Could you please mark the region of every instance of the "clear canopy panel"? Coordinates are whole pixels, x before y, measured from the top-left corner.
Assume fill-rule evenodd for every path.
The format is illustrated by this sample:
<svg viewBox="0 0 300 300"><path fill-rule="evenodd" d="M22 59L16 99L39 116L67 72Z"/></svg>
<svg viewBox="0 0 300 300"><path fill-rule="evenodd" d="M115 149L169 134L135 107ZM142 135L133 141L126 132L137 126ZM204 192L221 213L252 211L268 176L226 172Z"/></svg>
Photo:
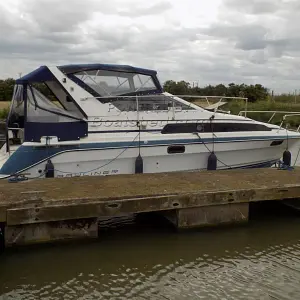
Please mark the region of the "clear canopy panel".
<svg viewBox="0 0 300 300"><path fill-rule="evenodd" d="M119 110L122 111L138 111L146 111L144 112L153 111L167 111L171 109L180 110L195 110L192 106L181 102L177 100L171 96L160 94L152 94L154 95L138 96L119 96L111 98L102 98L107 102L109 102Z"/></svg>
<svg viewBox="0 0 300 300"><path fill-rule="evenodd" d="M69 122L73 122L78 121L78 117L75 113L69 112L61 108L56 105L41 93L41 92L34 88L28 86L27 93L27 122L50 123Z"/></svg>
<svg viewBox="0 0 300 300"><path fill-rule="evenodd" d="M97 93L101 96L113 96L143 91L148 91L157 89L152 77L148 75L133 73L121 72L102 70L89 70L76 73L74 76L88 86Z"/></svg>
<svg viewBox="0 0 300 300"><path fill-rule="evenodd" d="M27 110L25 128L25 141L36 142L40 142L42 137L50 136L55 137L60 141L73 141L88 136L88 123L78 117L76 113L70 112L56 105L36 89L30 86L27 91Z"/></svg>
<svg viewBox="0 0 300 300"><path fill-rule="evenodd" d="M78 121L79 119L77 114L67 111L61 108L56 105L35 88L28 86L27 89L27 122L53 123L62 122L71 122ZM24 89L23 85L15 85L14 90L9 116L9 126L18 124L18 127L23 128L24 126L24 120L25 110L23 94L24 96Z"/></svg>
<svg viewBox="0 0 300 300"><path fill-rule="evenodd" d="M9 128L14 134L13 138L17 138L21 139L21 142L40 142L43 136L53 136L57 137L59 141L77 140L88 135L88 124L74 112L67 111L64 109L56 105L39 91L31 86L23 85L15 85L11 107L7 123ZM25 97L24 88L27 87L26 91L27 95L26 100ZM27 104L25 108L25 103Z"/></svg>
<svg viewBox="0 0 300 300"><path fill-rule="evenodd" d="M23 127L24 121L24 106L23 89L23 85L15 85L9 114L8 119L8 125L11 126L14 124L18 124L18 127Z"/></svg>
<svg viewBox="0 0 300 300"><path fill-rule="evenodd" d="M172 97L158 93L158 88L155 83L152 76L138 73L101 70L94 69L96 70L88 70L75 73L73 75L81 84L85 85L94 92L93 95L99 95L98 99L103 103L110 103L120 111L167 111L172 107L183 110L188 110L195 109L190 106L177 100ZM127 96L125 95L137 93L143 92L144 96Z"/></svg>

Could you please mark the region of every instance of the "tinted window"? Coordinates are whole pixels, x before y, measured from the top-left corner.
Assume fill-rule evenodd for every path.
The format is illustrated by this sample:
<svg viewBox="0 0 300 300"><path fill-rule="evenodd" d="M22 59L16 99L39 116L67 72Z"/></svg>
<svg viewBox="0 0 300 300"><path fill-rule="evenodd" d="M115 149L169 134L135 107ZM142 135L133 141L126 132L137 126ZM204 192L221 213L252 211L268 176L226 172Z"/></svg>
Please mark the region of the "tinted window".
<svg viewBox="0 0 300 300"><path fill-rule="evenodd" d="M188 123L182 124L167 124L163 129L161 133L165 134L180 133L206 132L227 132L248 131L271 131L271 129L266 126L260 124L242 123Z"/></svg>

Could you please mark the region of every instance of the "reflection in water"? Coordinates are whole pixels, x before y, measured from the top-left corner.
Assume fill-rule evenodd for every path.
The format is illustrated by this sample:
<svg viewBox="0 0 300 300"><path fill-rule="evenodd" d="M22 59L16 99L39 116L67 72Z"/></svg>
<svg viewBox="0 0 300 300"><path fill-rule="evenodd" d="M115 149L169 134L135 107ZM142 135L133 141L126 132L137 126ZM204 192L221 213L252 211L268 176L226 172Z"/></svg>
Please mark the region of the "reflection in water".
<svg viewBox="0 0 300 300"><path fill-rule="evenodd" d="M139 231L126 231L100 232L101 238L96 242L71 245L54 245L9 251L0 258L0 299L256 299L299 299L300 291L300 217L294 215L262 216L245 226L237 228L227 228L177 234L167 228L163 231L158 228L144 228Z"/></svg>

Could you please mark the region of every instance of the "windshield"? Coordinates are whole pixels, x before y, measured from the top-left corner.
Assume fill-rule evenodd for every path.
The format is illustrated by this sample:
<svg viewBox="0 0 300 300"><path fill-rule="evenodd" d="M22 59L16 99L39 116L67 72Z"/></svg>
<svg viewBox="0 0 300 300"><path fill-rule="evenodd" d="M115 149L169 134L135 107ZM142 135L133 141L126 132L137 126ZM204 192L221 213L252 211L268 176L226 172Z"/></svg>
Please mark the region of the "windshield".
<svg viewBox="0 0 300 300"><path fill-rule="evenodd" d="M101 96L113 96L143 91L152 91L158 90L151 76L142 74L121 72L101 70L87 70L89 71L84 71L74 74L75 78L85 85L86 85L94 91Z"/></svg>
<svg viewBox="0 0 300 300"><path fill-rule="evenodd" d="M137 111L137 106L139 111L167 111L173 108L178 111L185 110L195 110L190 104L186 104L175 99L171 96L166 95L162 94L153 94L155 95L135 96L120 96L109 98L103 97L101 100L104 102L112 104L111 109L114 107L121 111Z"/></svg>

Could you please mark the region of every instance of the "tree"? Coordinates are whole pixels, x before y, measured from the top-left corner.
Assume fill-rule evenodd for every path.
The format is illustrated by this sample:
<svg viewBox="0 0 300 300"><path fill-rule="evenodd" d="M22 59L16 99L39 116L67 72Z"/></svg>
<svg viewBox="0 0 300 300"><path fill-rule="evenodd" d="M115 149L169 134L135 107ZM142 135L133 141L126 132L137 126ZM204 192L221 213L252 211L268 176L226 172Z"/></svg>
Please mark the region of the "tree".
<svg viewBox="0 0 300 300"><path fill-rule="evenodd" d="M12 78L7 78L9 79L1 80L0 81L0 101L9 101L12 99L13 91L15 83L15 80Z"/></svg>
<svg viewBox="0 0 300 300"><path fill-rule="evenodd" d="M227 87L226 86L222 84L218 84L215 88L216 95L219 96L225 96L227 91Z"/></svg>
<svg viewBox="0 0 300 300"><path fill-rule="evenodd" d="M268 89L264 87L260 84L252 85L240 84L230 83L227 87L223 84L219 84L215 86L211 85L208 85L204 87L191 87L189 83L185 81L181 81L177 82L172 80L167 80L164 85L164 90L172 94L177 95L187 95L212 96L216 96L239 97L248 98L249 102L254 102L260 100L262 101L267 99L268 95Z"/></svg>
<svg viewBox="0 0 300 300"><path fill-rule="evenodd" d="M267 100L268 96L268 90L265 88L260 84L258 84L254 85L246 86L245 91L245 97L247 97L249 101L250 102L254 102L258 100Z"/></svg>
<svg viewBox="0 0 300 300"><path fill-rule="evenodd" d="M172 80L169 80L165 82L163 88L165 91L175 95L184 95L189 93L190 91L190 85L188 82L182 81L177 82Z"/></svg>

